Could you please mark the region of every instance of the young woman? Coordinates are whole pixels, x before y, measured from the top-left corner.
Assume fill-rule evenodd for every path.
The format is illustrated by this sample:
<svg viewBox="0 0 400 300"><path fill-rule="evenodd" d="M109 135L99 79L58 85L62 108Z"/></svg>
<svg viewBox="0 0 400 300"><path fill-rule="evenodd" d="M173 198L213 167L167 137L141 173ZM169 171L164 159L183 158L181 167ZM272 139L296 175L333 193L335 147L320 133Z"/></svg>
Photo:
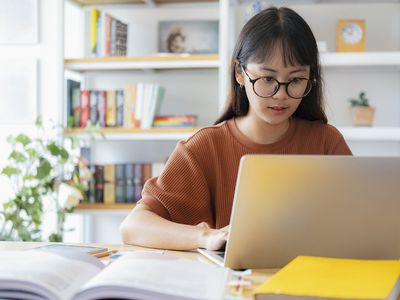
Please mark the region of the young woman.
<svg viewBox="0 0 400 300"><path fill-rule="evenodd" d="M304 20L293 10L282 7L265 9L252 18L242 29L233 54L231 66L231 87L226 110L213 126L203 128L187 139L179 142L170 157L161 175L147 181L142 192L142 198L121 225L122 240L126 243L149 247L183 250L201 247L213 250L221 248L226 241L236 178L240 159L244 154L305 154L352 155L343 137L336 128L328 124L323 108L322 84L317 46L312 31Z"/></svg>

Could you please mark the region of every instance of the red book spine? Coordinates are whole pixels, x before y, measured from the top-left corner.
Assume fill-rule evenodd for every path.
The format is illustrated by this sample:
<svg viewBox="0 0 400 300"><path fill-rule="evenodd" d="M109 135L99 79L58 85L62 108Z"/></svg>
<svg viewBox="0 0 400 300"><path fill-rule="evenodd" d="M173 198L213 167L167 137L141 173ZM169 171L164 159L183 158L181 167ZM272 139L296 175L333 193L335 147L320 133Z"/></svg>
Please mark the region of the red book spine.
<svg viewBox="0 0 400 300"><path fill-rule="evenodd" d="M90 117L90 91L88 90L82 90L81 93L81 102L80 109L81 113L80 126L85 128Z"/></svg>

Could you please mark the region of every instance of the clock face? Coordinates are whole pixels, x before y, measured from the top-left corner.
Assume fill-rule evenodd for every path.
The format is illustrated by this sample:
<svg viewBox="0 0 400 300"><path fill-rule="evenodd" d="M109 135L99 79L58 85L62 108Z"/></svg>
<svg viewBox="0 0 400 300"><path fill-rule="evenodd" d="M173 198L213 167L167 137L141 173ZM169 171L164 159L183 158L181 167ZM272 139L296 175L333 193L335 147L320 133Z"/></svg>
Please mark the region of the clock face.
<svg viewBox="0 0 400 300"><path fill-rule="evenodd" d="M344 42L351 44L355 44L361 41L363 35L363 31L361 27L357 24L353 23L348 23L350 24L346 24L342 29L342 37Z"/></svg>

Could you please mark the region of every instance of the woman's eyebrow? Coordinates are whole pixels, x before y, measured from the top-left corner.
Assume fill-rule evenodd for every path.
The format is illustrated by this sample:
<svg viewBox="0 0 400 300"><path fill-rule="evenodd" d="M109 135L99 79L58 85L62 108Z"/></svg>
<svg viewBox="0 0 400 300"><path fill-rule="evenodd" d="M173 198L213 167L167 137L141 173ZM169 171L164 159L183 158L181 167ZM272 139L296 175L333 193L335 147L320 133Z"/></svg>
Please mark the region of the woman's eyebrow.
<svg viewBox="0 0 400 300"><path fill-rule="evenodd" d="M298 68L300 69L296 69L290 72L290 74L299 72L303 72L307 71L307 68Z"/></svg>
<svg viewBox="0 0 400 300"><path fill-rule="evenodd" d="M289 72L290 74L300 72L307 71L307 69L305 66L304 68L300 68L293 70ZM268 67L261 67L260 69L263 71L268 71L277 73L280 71L273 69L272 69Z"/></svg>

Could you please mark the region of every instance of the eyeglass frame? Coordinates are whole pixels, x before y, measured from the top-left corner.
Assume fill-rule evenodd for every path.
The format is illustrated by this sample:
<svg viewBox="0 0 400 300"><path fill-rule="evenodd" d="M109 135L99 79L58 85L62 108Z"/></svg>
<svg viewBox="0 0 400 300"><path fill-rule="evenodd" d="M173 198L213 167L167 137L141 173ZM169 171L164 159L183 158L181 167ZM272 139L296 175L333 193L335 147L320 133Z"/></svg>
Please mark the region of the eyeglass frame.
<svg viewBox="0 0 400 300"><path fill-rule="evenodd" d="M256 95L262 98L268 98L274 96L280 89L281 85L285 86L285 90L287 95L291 98L296 99L301 99L309 94L313 86L316 82L315 79L310 79L301 77L297 77L296 79L300 79L307 80L310 85L309 90L303 96L299 97L294 97L289 94L288 89L289 84L293 82L294 79L291 80L286 82L281 82L271 76L262 76L255 79L250 78L249 74L247 73L245 68L244 66L240 64L240 66L248 78L252 85L253 90ZM264 78L272 78L274 81L278 83L277 90L276 88L275 92L268 96L260 96L255 90L255 84L259 79L263 79Z"/></svg>

